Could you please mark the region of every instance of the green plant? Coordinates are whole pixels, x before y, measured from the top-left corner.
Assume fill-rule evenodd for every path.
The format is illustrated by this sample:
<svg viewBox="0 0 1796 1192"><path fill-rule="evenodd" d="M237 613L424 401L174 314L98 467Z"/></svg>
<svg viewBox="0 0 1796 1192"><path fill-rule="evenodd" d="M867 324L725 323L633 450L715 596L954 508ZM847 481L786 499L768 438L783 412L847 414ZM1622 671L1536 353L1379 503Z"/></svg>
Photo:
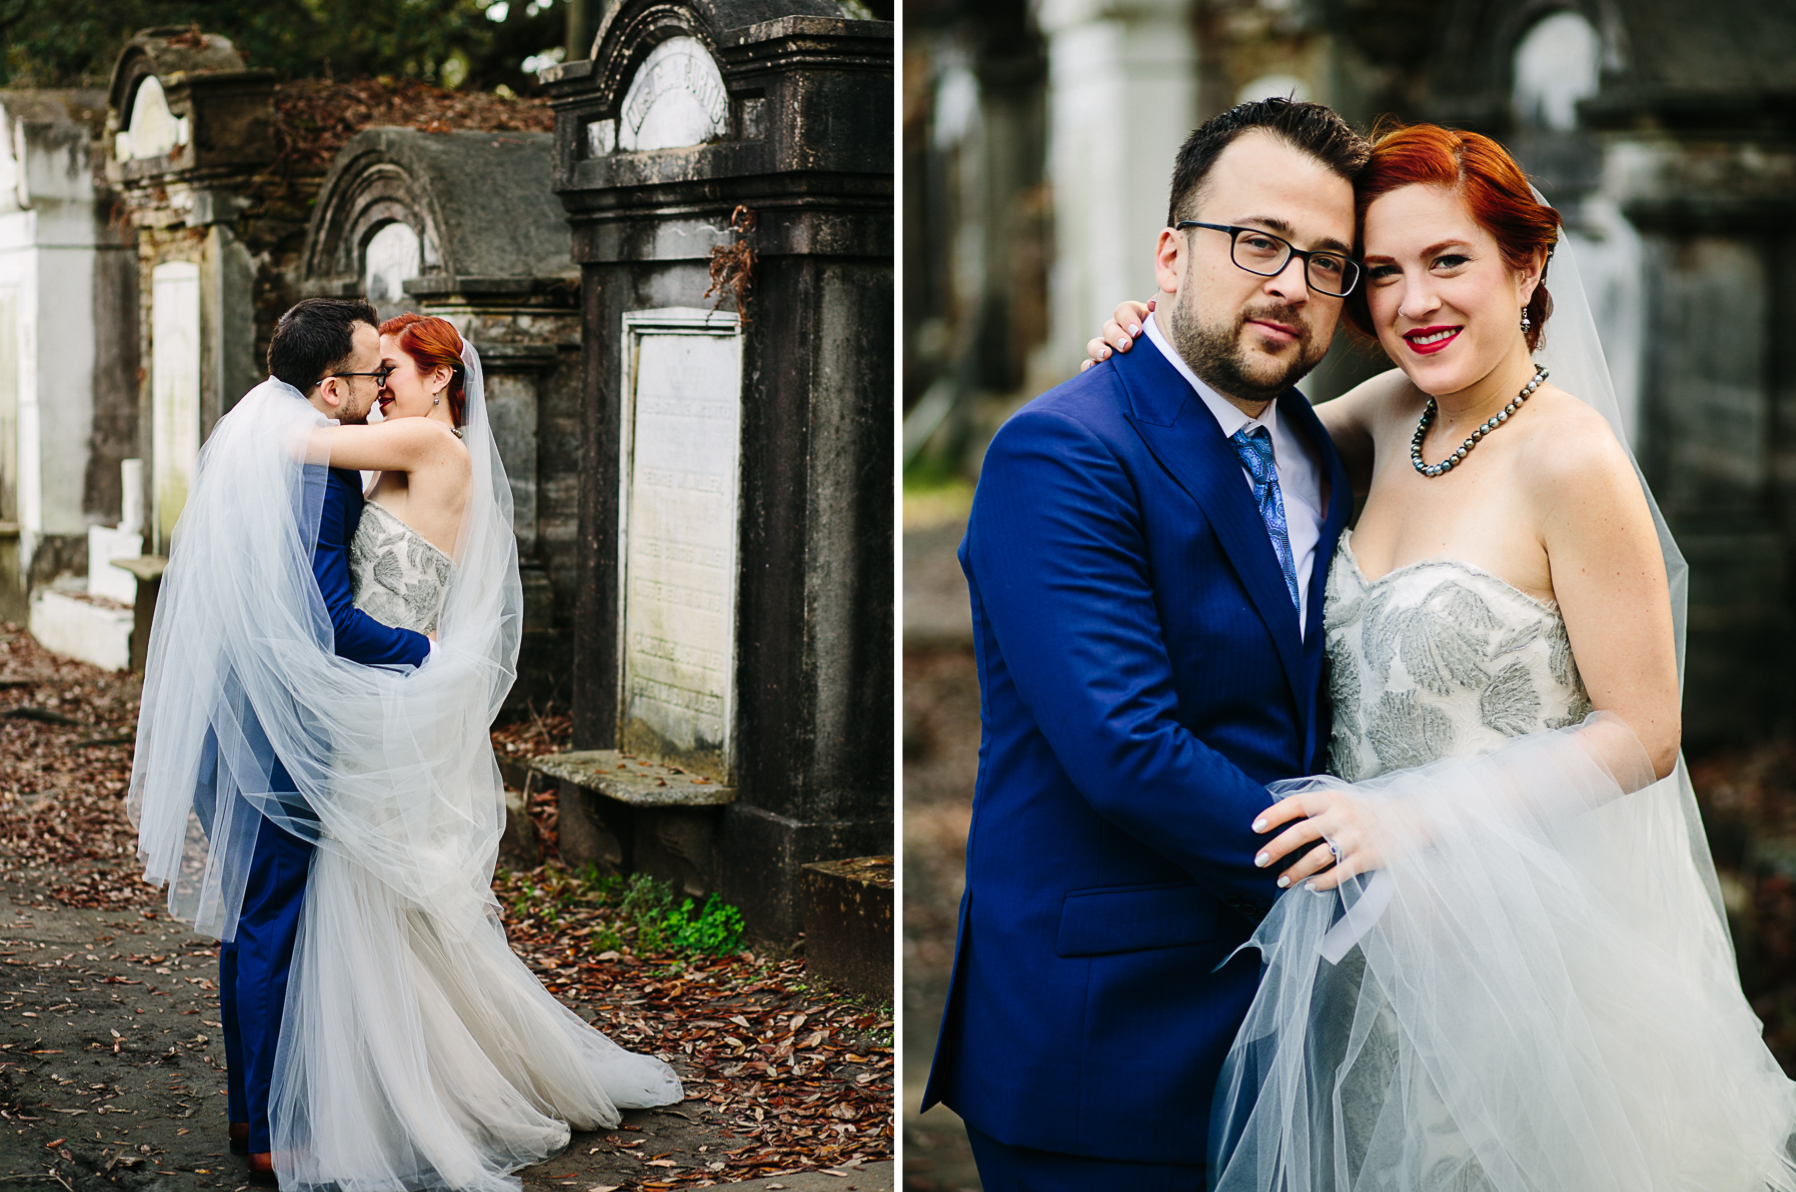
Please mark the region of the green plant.
<svg viewBox="0 0 1796 1192"><path fill-rule="evenodd" d="M636 927L636 952L654 952L664 950L667 945L664 923L672 904L673 892L670 886L645 873L636 873L629 876L619 907L622 917Z"/></svg>
<svg viewBox="0 0 1796 1192"><path fill-rule="evenodd" d="M590 939L591 950L595 953L603 953L609 951L621 951L625 941L614 924L608 922L595 929Z"/></svg>
<svg viewBox="0 0 1796 1192"><path fill-rule="evenodd" d="M623 876L615 874L598 874L596 864L589 862L581 874L586 886L586 894L595 904L603 906L616 905L623 897L626 887L626 880Z"/></svg>
<svg viewBox="0 0 1796 1192"><path fill-rule="evenodd" d="M712 893L701 912L695 918L692 913L694 904L691 898L684 899L679 909L670 913L664 921L663 930L670 945L677 949L686 949L722 955L736 951L744 931L744 924L739 911Z"/></svg>
<svg viewBox="0 0 1796 1192"><path fill-rule="evenodd" d="M645 873L635 873L628 877L618 908L626 918L640 924L647 919L653 919L658 923L672 906L673 892L669 885Z"/></svg>

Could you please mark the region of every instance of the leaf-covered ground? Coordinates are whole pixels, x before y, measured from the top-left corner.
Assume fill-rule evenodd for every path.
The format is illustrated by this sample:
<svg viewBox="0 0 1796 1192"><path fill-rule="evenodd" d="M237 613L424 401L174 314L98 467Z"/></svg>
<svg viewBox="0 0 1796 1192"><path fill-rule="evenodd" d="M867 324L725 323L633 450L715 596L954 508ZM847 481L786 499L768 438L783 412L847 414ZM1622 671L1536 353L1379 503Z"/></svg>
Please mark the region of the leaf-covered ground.
<svg viewBox="0 0 1796 1192"><path fill-rule="evenodd" d="M553 794L535 798L532 813L549 861L530 871L500 871L494 883L512 945L554 993L624 1046L659 1053L680 1071L688 1100L669 1110L629 1116L619 1130L579 1136L563 1157L523 1173L528 1187L683 1189L806 1170L846 1169L893 1155L893 1026L890 1007L872 1006L807 981L802 961L744 951L718 956L669 949L625 902L623 883L570 873L553 858L555 807ZM116 963L148 965L181 951L201 975L211 944L167 923L160 894L140 881L134 833L123 812L139 693L135 680L50 656L15 626L0 625L0 874L18 906L83 912L69 931L110 932L102 960L120 948L110 938L131 922L169 936L164 948L118 956ZM566 747L566 717L530 717L494 732L495 751L512 758ZM28 1101L62 1085L9 1081L0 1090L8 1114L33 1113ZM94 1081L105 1081L104 1065L131 1063L131 1053L98 1046ZM108 1000L153 997L146 987L108 983ZM167 1116L169 1142L195 1124L176 1121L189 1105ZM21 1024L24 1020L0 1020L0 1044L12 1043ZM206 1001L217 996L195 984L191 995ZM220 1098L205 1113L223 1114Z"/></svg>

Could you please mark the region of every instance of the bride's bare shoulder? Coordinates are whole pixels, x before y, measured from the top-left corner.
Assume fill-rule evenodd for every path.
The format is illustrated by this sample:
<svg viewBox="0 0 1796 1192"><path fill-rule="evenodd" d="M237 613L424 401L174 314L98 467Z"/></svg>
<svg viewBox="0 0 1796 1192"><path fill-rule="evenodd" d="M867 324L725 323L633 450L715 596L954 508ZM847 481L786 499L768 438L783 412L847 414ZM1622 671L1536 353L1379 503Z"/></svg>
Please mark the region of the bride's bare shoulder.
<svg viewBox="0 0 1796 1192"><path fill-rule="evenodd" d="M1548 490L1561 494L1593 486L1619 484L1638 489L1638 480L1631 457L1603 414L1551 383L1544 385L1527 404L1532 424L1527 435L1528 449L1524 454L1530 472Z"/></svg>

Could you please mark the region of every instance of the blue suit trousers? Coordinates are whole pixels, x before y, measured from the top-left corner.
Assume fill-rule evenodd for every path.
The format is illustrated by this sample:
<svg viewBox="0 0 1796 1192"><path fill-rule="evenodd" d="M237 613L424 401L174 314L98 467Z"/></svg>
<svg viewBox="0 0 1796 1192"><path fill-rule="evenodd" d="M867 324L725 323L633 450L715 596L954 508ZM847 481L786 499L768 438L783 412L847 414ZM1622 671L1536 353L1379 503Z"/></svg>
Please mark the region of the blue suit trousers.
<svg viewBox="0 0 1796 1192"><path fill-rule="evenodd" d="M985 1192L1204 1192L1205 1178L1202 1165L1129 1162L1072 1155L1004 1144L969 1125L966 1129Z"/></svg>
<svg viewBox="0 0 1796 1192"><path fill-rule="evenodd" d="M314 846L265 819L261 820L235 938L220 945L220 1002L228 1070L227 1081L229 1121L249 1124L249 1151L259 1153L270 1151L269 1096L289 974Z"/></svg>

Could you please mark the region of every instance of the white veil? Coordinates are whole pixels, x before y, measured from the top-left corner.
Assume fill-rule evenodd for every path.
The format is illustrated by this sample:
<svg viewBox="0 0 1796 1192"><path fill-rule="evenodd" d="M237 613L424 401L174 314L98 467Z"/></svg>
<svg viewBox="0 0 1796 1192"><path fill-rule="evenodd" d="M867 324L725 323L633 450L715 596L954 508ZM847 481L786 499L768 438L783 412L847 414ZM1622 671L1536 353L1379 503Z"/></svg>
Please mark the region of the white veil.
<svg viewBox="0 0 1796 1192"><path fill-rule="evenodd" d="M615 1127L621 1109L677 1103L683 1095L678 1077L662 1059L623 1050L555 999L508 946L490 887L505 806L488 730L514 678L522 608L510 489L489 424L478 354L464 339L465 439L473 472L432 654L416 671L360 666L334 656L330 622L311 567L333 429L294 389L271 379L250 392L214 429L176 534L152 637L130 799L148 880L170 884L170 910L222 939L233 936L261 816L316 844L296 938L269 1094L270 1144L282 1188L304 1192L517 1192L516 1168L548 1158L566 1145L570 1130ZM277 792L270 774L283 762L298 793Z"/></svg>
<svg viewBox="0 0 1796 1192"><path fill-rule="evenodd" d="M1348 788L1383 826L1392 849L1385 869L1349 880L1329 897L1293 890L1282 897L1252 940L1266 966L1262 985L1230 1052L1214 1095L1210 1134L1211 1189L1322 1192L1380 1189L1579 1192L1601 1189L1796 1189L1791 1143L1796 1093L1760 1040L1760 1025L1741 993L1715 874L1684 763L1658 783L1631 732L1614 716L1596 712L1577 726L1529 733L1494 751L1382 774ZM1562 233L1547 276L1555 307L1537 358L1557 385L1602 413L1625 448L1623 424L1570 244ZM1648 491L1669 578L1682 680L1687 582L1685 563ZM1312 785L1344 785L1328 777L1274 784L1275 799Z"/></svg>
<svg viewBox="0 0 1796 1192"><path fill-rule="evenodd" d="M216 938L233 939L260 815L322 848L350 855L411 900L439 904L491 903L490 867L503 826L502 786L490 745L489 728L515 676L522 607L509 485L492 435L477 352L465 343L465 423L472 477L434 651L419 669L364 667L335 656L331 623L312 570L333 425L290 386L271 378L250 391L217 425L200 454L195 480L174 535L150 641L128 810L137 826L146 881L169 886L169 911ZM271 776L283 764L297 793L276 791Z"/></svg>

